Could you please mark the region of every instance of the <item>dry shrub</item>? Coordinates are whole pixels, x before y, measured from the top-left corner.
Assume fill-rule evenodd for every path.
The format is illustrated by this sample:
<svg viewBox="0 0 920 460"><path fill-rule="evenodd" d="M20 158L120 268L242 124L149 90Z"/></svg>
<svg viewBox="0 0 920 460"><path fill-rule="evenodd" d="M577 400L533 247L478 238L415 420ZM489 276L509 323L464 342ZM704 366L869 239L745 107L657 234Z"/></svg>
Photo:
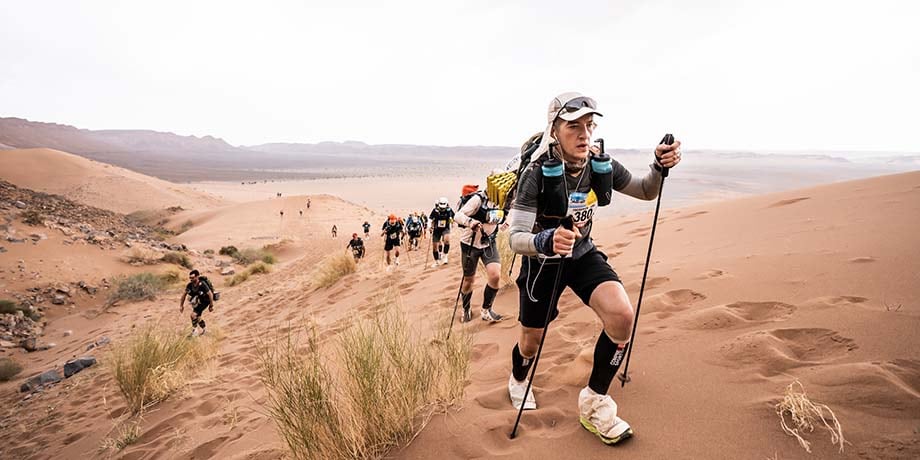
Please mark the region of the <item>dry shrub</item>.
<svg viewBox="0 0 920 460"><path fill-rule="evenodd" d="M147 272L126 276L117 277L114 281L114 288L109 296L108 303L111 304L117 301L124 300L130 301L151 300L155 300L157 295L179 279L178 273L174 271L170 271L163 274L156 274Z"/></svg>
<svg viewBox="0 0 920 460"><path fill-rule="evenodd" d="M258 262L252 265L251 265L239 273L235 275L229 280L226 283L227 286L235 286L246 281L254 274L265 274L271 272L271 267L263 262Z"/></svg>
<svg viewBox="0 0 920 460"><path fill-rule="evenodd" d="M506 231L499 231L496 241L496 247L499 253L501 262L501 275L500 286L506 286L514 283L514 279L509 275L509 271L512 267L511 265L516 255L512 252L510 244L510 232Z"/></svg>
<svg viewBox="0 0 920 460"><path fill-rule="evenodd" d="M128 446L133 444L141 437L140 421L133 421L127 422L117 426L113 429L115 435L104 439L100 446L100 451L110 450L118 452Z"/></svg>
<svg viewBox="0 0 920 460"><path fill-rule="evenodd" d="M187 221L183 222L179 229L177 233L180 234L185 232L193 228L194 224L191 220L185 220Z"/></svg>
<svg viewBox="0 0 920 460"><path fill-rule="evenodd" d="M345 276L356 271L356 263L351 253L342 253L336 252L323 259L317 266L312 274L312 281L311 285L316 289L325 288L334 284Z"/></svg>
<svg viewBox="0 0 920 460"><path fill-rule="evenodd" d="M139 246L132 248L123 255L122 259L126 262L133 265L153 265L159 263L164 256L161 253L145 247Z"/></svg>
<svg viewBox="0 0 920 460"><path fill-rule="evenodd" d="M372 318L354 323L340 338L333 352L321 350L313 329L304 345L294 331L269 342L262 342L259 347L263 383L268 390L267 409L294 458L361 459L381 459L395 448L406 445L425 425L435 412L445 410L461 398L469 371L470 337L460 330L444 341L445 330L434 340L422 337L419 331L427 328L411 326L399 311L397 296L391 291L380 298Z"/></svg>
<svg viewBox="0 0 920 460"><path fill-rule="evenodd" d="M839 446L839 450L843 453L845 440L842 434L842 428L835 414L827 405L813 402L806 395L803 385L797 379L786 387L783 399L774 407L781 420L781 427L785 433L796 438L800 444L807 452L811 452L811 443L803 438L802 433L814 431L816 425L823 425L830 433L832 443Z"/></svg>
<svg viewBox="0 0 920 460"><path fill-rule="evenodd" d="M38 310L32 308L32 307L9 300L0 300L0 314L15 314L21 311L23 315L35 321L39 321L41 319L41 315Z"/></svg>
<svg viewBox="0 0 920 460"><path fill-rule="evenodd" d="M7 357L2 357L4 358L0 358L0 382L5 382L10 380L21 372L23 368L19 363Z"/></svg>
<svg viewBox="0 0 920 460"><path fill-rule="evenodd" d="M20 216L25 224L32 226L40 226L44 224L44 218L42 214L35 210L29 210L22 212Z"/></svg>
<svg viewBox="0 0 920 460"><path fill-rule="evenodd" d="M268 264L274 264L276 260L275 256L270 252L264 249L246 248L245 249L228 254L238 263L242 265L248 265L258 261Z"/></svg>
<svg viewBox="0 0 920 460"><path fill-rule="evenodd" d="M188 269L192 269L193 267L188 255L178 252L173 251L167 253L162 256L160 260L163 262L178 265Z"/></svg>
<svg viewBox="0 0 920 460"><path fill-rule="evenodd" d="M123 395L132 414L136 414L158 402L166 399L175 391L184 385L197 369L202 368L202 363L216 355L217 343L221 336L218 331L194 338L188 336L186 332L156 324L151 324L135 332L123 342L113 346L109 362L117 385Z"/></svg>

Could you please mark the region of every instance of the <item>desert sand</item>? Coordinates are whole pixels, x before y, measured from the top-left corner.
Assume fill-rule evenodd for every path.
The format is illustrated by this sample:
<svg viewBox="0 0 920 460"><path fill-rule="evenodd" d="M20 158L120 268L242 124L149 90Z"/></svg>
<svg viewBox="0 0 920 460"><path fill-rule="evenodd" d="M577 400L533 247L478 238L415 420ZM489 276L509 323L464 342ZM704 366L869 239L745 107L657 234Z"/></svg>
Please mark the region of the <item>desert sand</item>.
<svg viewBox="0 0 920 460"><path fill-rule="evenodd" d="M475 336L470 378L461 406L434 418L408 447L391 453L393 458L749 458L920 458L920 244L920 171L675 208L664 199L630 370L632 382L622 389L615 380L610 392L637 435L619 446L606 447L577 423L576 394L586 383L600 322L570 291L561 297L559 319L551 325L534 386L540 409L525 413L517 440L507 439L516 414L506 396L511 350L517 338L517 287L505 286L494 307L510 319L489 326L477 320L463 327ZM331 188L320 193L247 198L246 192L226 186L225 198L206 198L181 189L189 209L170 218L175 222L192 220L192 228L169 241L187 245L197 266L223 286L217 262L200 254L228 243L250 248L273 244L281 259L272 272L235 287L221 287L223 298L206 318L224 334L219 355L183 391L144 414L139 439L116 455L121 458L284 458L285 448L265 410L255 345L263 335L311 317L323 342L332 342L350 322L368 312L376 295L388 288L397 288L410 321L417 324L449 318L460 273L459 256L437 269L424 267L425 251L406 254L399 269L388 275L383 269L381 239L376 236L387 210L373 205L381 196L408 209L429 210L434 199L453 184L433 183L407 201L405 189L373 186L362 189L358 186ZM67 305L49 307L44 340L58 343L53 349L28 353L19 348L1 350L27 367L15 380L0 384L0 458L88 458L109 455L98 450L127 408L99 352L102 363L27 399L18 390L21 380L85 352L85 345L104 335L117 342L149 320L186 326L188 315L178 313L178 290L153 300L102 308L104 294L75 293ZM0 295L55 283L91 282L142 269L119 262L122 251L64 243L51 229L48 238L35 243L9 244L0 257ZM828 404L838 416L848 443L840 454L824 432L811 433L812 455L783 433L773 407L792 380L800 379L812 399ZM652 214L643 212L624 217L606 216L595 224L594 237L637 302ZM93 203L94 197L119 196L106 206L122 212L176 205L174 197L152 197L150 189L171 192L174 185L124 179L93 180L93 194L80 196L54 175L24 177L3 166L0 177L21 187L71 195ZM311 270L325 254L344 250L347 239L366 219L373 225L367 256L355 272L327 289L306 290ZM474 308L481 303L482 278L475 285ZM21 221L8 223L19 234L30 231ZM339 227L338 240L328 234L333 222Z"/></svg>

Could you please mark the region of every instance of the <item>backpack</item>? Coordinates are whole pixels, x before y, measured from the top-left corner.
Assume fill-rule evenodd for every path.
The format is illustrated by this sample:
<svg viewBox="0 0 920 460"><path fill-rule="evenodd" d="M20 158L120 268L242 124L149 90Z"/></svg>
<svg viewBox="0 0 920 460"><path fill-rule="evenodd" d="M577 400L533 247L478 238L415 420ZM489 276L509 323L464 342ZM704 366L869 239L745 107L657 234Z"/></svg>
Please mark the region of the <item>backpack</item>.
<svg viewBox="0 0 920 460"><path fill-rule="evenodd" d="M510 208L515 196L518 180L526 168L530 165L533 153L537 151L544 132L537 132L526 140L521 147L519 155L505 166L507 171L500 173L490 175L487 179L487 192L489 196L495 197L495 203L502 209L506 211ZM519 159L516 169L514 167L514 162Z"/></svg>
<svg viewBox="0 0 920 460"><path fill-rule="evenodd" d="M207 286L212 293L213 299L215 301L219 300L220 294L220 293L214 290L213 285L209 279L205 276L199 276L199 280Z"/></svg>

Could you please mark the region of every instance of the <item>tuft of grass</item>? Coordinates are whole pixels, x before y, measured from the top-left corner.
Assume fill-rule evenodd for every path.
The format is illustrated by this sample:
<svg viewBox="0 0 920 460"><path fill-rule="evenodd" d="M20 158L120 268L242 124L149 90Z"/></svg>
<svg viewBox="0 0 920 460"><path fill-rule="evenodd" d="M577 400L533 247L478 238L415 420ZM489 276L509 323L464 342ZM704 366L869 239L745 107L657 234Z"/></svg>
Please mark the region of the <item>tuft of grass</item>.
<svg viewBox="0 0 920 460"><path fill-rule="evenodd" d="M311 277L311 284L315 289L326 288L336 283L343 277L356 271L356 263L351 253L341 253L337 252L328 256L321 261L314 270Z"/></svg>
<svg viewBox="0 0 920 460"><path fill-rule="evenodd" d="M188 269L192 269L193 267L188 255L180 252L171 251L163 255L160 260L163 262L178 265Z"/></svg>
<svg viewBox="0 0 920 460"><path fill-rule="evenodd" d="M9 300L0 300L0 314L15 314L16 312L21 310L21 308L18 304L13 301Z"/></svg>
<svg viewBox="0 0 920 460"><path fill-rule="evenodd" d="M131 301L150 300L154 300L158 294L180 279L179 273L173 271L162 274L156 274L147 272L126 276L119 277L114 280L114 288L109 296L108 303L111 304L117 301L124 300Z"/></svg>
<svg viewBox="0 0 920 460"><path fill-rule="evenodd" d="M315 329L310 330L305 345L297 333L289 331L272 341L260 343L258 348L262 370L261 378L268 391L267 410L294 458L365 459L381 458L394 449L408 443L425 425L434 412L446 409L461 398L469 370L470 337L462 331L456 331L449 340L444 340L446 330L439 333L439 339L428 341L420 332L428 327L412 327L400 312L395 291L388 291L379 300L371 319L356 322L336 341L336 348L331 354L320 348Z"/></svg>
<svg viewBox="0 0 920 460"><path fill-rule="evenodd" d="M24 368L16 361L10 358L4 357L0 359L0 382L5 382L10 380L20 373Z"/></svg>
<svg viewBox="0 0 920 460"><path fill-rule="evenodd" d="M185 232L193 228L194 224L191 220L186 220L186 221L182 223L178 230L177 234L180 234Z"/></svg>
<svg viewBox="0 0 920 460"><path fill-rule="evenodd" d="M128 407L132 414L137 414L149 407L168 398L171 394L184 385L195 372L202 367L202 363L216 355L217 343L221 335L217 333L191 338L184 331L153 324L144 327L135 332L124 341L113 346L110 357L108 361L118 387L125 399Z"/></svg>
<svg viewBox="0 0 920 460"><path fill-rule="evenodd" d="M835 414L827 405L811 401L806 394L803 386L797 378L786 387L783 399L775 406L776 412L780 416L782 430L787 434L796 438L800 444L807 452L811 453L811 443L803 438L804 432L813 432L816 425L821 425L830 432L831 442L839 447L839 451L843 453L845 441L842 432L842 428Z"/></svg>
<svg viewBox="0 0 920 460"><path fill-rule="evenodd" d="M226 286L235 286L248 280L253 274L265 274L271 271L271 267L263 262L258 262L251 265L242 271L233 276L231 279L226 282Z"/></svg>
<svg viewBox="0 0 920 460"><path fill-rule="evenodd" d="M115 451L120 451L130 445L134 444L140 437L141 433L139 420L122 424L115 428L115 436L104 439L100 447L100 451L110 450Z"/></svg>
<svg viewBox="0 0 920 460"><path fill-rule="evenodd" d="M273 254L263 249L250 248L246 248L231 256L240 264L243 265L248 265L261 260L263 263L272 264L275 262L275 258Z"/></svg>
<svg viewBox="0 0 920 460"><path fill-rule="evenodd" d="M219 249L219 254L221 255L225 255L230 256L235 258L234 255L239 253L239 249L232 245L228 246L224 246Z"/></svg>
<svg viewBox="0 0 920 460"><path fill-rule="evenodd" d="M24 223L31 226L40 226L44 224L44 218L41 213L36 210L26 210L20 215Z"/></svg>
<svg viewBox="0 0 920 460"><path fill-rule="evenodd" d="M20 311L27 317L37 322L41 317L39 312L28 307L10 300L0 300L0 314L16 314L16 312Z"/></svg>
<svg viewBox="0 0 920 460"><path fill-rule="evenodd" d="M215 254L215 251L212 249L205 249L203 252L203 254L207 256L211 256Z"/></svg>
<svg viewBox="0 0 920 460"><path fill-rule="evenodd" d="M121 257L126 262L135 265L153 265L159 263L163 256L158 252L145 247L138 246L132 248Z"/></svg>

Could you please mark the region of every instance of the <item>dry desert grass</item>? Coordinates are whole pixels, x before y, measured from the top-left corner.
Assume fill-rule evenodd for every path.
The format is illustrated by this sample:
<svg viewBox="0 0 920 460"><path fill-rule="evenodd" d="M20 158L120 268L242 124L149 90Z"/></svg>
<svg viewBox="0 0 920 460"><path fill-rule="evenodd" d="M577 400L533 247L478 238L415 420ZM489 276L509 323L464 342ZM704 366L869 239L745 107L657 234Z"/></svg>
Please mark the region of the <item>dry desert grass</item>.
<svg viewBox="0 0 920 460"><path fill-rule="evenodd" d="M796 379L786 387L782 401L776 405L776 411L780 418L783 431L789 435L794 436L807 452L811 452L811 443L802 436L805 432L813 432L816 426L823 426L830 434L832 443L839 446L839 451L843 452L845 442L842 432L842 428L835 414L827 405L813 402L806 394L803 385Z"/></svg>
<svg viewBox="0 0 920 460"><path fill-rule="evenodd" d="M262 380L268 392L267 410L294 458L382 459L391 449L408 444L425 425L433 414L454 404L462 395L468 370L471 341L464 333L454 334L450 340L427 340L399 314L398 299L391 290L381 297L371 318L356 322L341 335L334 352L321 349L314 330L309 330L306 341L291 332L260 345Z"/></svg>
<svg viewBox="0 0 920 460"><path fill-rule="evenodd" d="M131 335L123 342L114 346L108 361L115 380L132 414L137 414L154 404L167 398L175 391L184 385L200 366L215 355L221 335L218 331L212 329L208 335L192 338L181 330L156 324L150 324Z"/></svg>
<svg viewBox="0 0 920 460"><path fill-rule="evenodd" d="M334 284L343 277L356 271L356 263L353 256L349 253L333 253L322 260L315 269L312 275L312 286L316 289L326 288Z"/></svg>

